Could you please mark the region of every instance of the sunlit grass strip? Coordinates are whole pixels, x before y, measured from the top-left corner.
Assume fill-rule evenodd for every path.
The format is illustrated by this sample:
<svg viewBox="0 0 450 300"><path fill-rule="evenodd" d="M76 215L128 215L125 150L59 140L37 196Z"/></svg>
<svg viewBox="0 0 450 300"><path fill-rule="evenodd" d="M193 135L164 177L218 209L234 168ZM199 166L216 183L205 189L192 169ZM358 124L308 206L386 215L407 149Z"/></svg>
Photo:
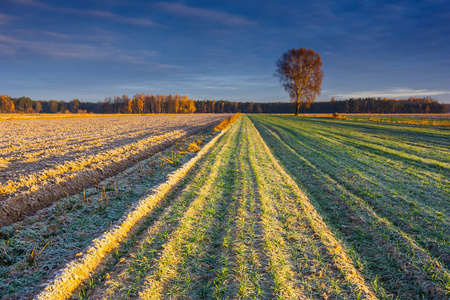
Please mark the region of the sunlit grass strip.
<svg viewBox="0 0 450 300"><path fill-rule="evenodd" d="M275 286L274 287L275 293L278 299L305 299L306 297L302 292L300 287L296 283L295 273L293 269L294 266L289 262L289 253L288 253L285 241L282 237L283 229L280 223L276 218L277 213L273 206L270 204L271 200L263 192L260 196L262 206L265 247L270 260L268 268L272 275Z"/></svg>
<svg viewBox="0 0 450 300"><path fill-rule="evenodd" d="M175 194L171 205L165 209L162 215L158 217L155 221L138 240L138 245L127 256L122 258L127 267L120 271L114 270L107 276L108 280L105 283L101 298L104 299L110 299L125 298L136 294L148 273L153 271L156 267L152 263L156 261L157 251L170 237L173 232L178 228L182 216L188 208L202 186L210 177L211 168L214 161L210 160L206 160L201 169L190 182L189 175L184 181L190 183L182 190L181 195ZM206 157L216 154L212 150ZM215 149L224 142L223 138ZM95 292L91 296L96 298Z"/></svg>
<svg viewBox="0 0 450 300"><path fill-rule="evenodd" d="M297 203L298 198L293 192L290 186L285 182L284 175L277 171L263 147L259 145L260 141L255 134L250 134L251 154L250 159L257 181L259 194L265 206L270 208L271 213L267 218L269 222L267 228L281 233L275 241L265 241L272 247L281 247L286 255L285 261L289 264L294 278L290 279L300 287L301 291L294 291L289 294L282 294L288 289L282 288L277 292L278 298L285 299L317 297L319 295L324 298L333 297L345 298L351 296L356 298L359 292L352 285L347 282L342 274L336 271L336 267L332 255L328 255L328 251L320 238L321 232L315 232L310 223L303 209Z"/></svg>
<svg viewBox="0 0 450 300"><path fill-rule="evenodd" d="M309 220L311 225L316 233L320 233L320 237L327 248L328 252L332 255L337 266L342 272L347 281L351 283L360 294L363 297L367 299L377 299L374 293L369 289L360 273L356 269L352 261L348 256L340 244L333 235L321 217L317 212L305 194L300 189L295 182L279 163L276 159L263 139L252 123L252 126L255 130L255 134L261 142L261 145L266 152L270 160L274 165L277 171L282 174L288 184L299 199L299 203L302 207Z"/></svg>
<svg viewBox="0 0 450 300"><path fill-rule="evenodd" d="M301 290L297 283L294 268L289 258L289 254L283 237L284 231L277 217L277 213L271 201L275 201L267 195L267 190L262 186L266 184L265 179L261 177L259 173L255 172L255 156L254 147L261 147L260 141L252 138L255 134L254 130L249 130L251 122L246 116L244 125L247 130L248 148L248 171L247 178L253 182L254 197L261 209L259 217L261 220L262 229L261 236L263 243L263 248L267 257L267 261L266 272L271 275L273 283L272 287L273 293L269 298L286 299L307 299ZM265 159L257 161L263 165L268 167ZM260 295L264 298L268 295Z"/></svg>
<svg viewBox="0 0 450 300"><path fill-rule="evenodd" d="M227 165L225 158L230 158L231 147L229 146L230 140L236 133L238 126L234 126L227 135L225 143L221 144L222 147L219 153L215 156L215 160L207 180L198 193L198 197L191 204L189 208L183 216L179 227L171 236L169 241L163 245L164 249L156 263L157 264L155 272L147 276L143 289L139 294L139 299L159 299L163 297L170 282L179 276L178 271L179 265L185 260L186 252L189 253L197 252L200 246L199 235L204 236L210 222L212 221L208 219L208 211L214 208L215 203L220 200L216 197L207 197L213 190L218 178L221 174ZM201 228L196 228L198 222Z"/></svg>
<svg viewBox="0 0 450 300"><path fill-rule="evenodd" d="M268 272L263 272L267 261L267 255L265 254L263 240L261 240L262 230L260 225L262 222L262 215L260 206L256 199L257 194L254 190L256 186L251 173L249 158L249 135L248 126L245 126L245 137L241 142L242 146L246 151L240 153L239 160L240 191L239 198L241 204L238 209L236 217L233 221L233 229L229 232L226 241L224 238L224 248L228 247L232 248L232 272L235 277L234 281L227 282L232 298L245 299L256 299L260 298L264 299L273 293L273 283Z"/></svg>
<svg viewBox="0 0 450 300"><path fill-rule="evenodd" d="M123 218L118 224L93 241L92 245L86 251L81 258L68 264L54 280L45 287L44 291L37 296L37 299L64 299L70 296L73 291L85 280L88 279L95 270L103 258L123 241L136 223L142 218L146 216L157 204L161 198L165 196L186 174L195 164L218 140L227 130L223 130L197 153L198 154L190 160L179 169L172 173L165 182L152 189L150 195L140 200Z"/></svg>

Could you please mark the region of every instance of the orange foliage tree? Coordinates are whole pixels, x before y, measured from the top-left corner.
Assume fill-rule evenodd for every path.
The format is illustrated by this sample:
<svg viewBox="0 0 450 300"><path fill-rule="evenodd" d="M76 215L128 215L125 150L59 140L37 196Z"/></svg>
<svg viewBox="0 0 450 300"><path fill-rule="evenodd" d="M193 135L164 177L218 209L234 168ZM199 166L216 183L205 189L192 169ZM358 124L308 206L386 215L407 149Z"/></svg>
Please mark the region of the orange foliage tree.
<svg viewBox="0 0 450 300"><path fill-rule="evenodd" d="M15 108L14 103L11 98L7 95L1 95L0 98L0 112L3 113L13 113L15 112Z"/></svg>

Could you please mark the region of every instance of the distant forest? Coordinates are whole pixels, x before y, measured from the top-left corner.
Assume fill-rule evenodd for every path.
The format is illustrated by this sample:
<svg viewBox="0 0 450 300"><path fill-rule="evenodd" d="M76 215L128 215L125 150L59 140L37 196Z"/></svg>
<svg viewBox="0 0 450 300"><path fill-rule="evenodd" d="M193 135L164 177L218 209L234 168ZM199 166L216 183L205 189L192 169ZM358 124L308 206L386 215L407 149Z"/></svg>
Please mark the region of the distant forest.
<svg viewBox="0 0 450 300"><path fill-rule="evenodd" d="M6 95L0 95L0 113L101 113L108 114L121 113L125 114L158 113L283 113L292 113L296 110L292 102L267 102L263 103L253 102L236 102L224 100L196 100L190 99L186 96L174 95L157 95L137 94L131 98L126 95L107 98L100 102L82 102L77 99L68 102L61 100L33 100L28 97L12 98ZM411 98L405 99L365 98L343 100L323 102L315 102L303 108L303 112L308 113L435 113L445 113L449 110L450 105L442 104L435 100L428 97L424 98Z"/></svg>

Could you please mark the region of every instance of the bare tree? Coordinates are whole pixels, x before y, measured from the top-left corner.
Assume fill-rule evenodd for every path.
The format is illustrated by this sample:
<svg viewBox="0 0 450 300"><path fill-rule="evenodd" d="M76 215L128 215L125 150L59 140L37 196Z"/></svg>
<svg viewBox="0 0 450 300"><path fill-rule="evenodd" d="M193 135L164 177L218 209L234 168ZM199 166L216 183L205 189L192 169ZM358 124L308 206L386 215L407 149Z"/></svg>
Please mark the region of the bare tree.
<svg viewBox="0 0 450 300"><path fill-rule="evenodd" d="M281 83L289 94L292 101L296 103L296 110L295 115L298 115L301 104L310 105L320 93L323 77L322 62L319 54L310 49L301 48L299 49L292 49L284 53L280 59L276 63L277 67L275 76L278 77Z"/></svg>

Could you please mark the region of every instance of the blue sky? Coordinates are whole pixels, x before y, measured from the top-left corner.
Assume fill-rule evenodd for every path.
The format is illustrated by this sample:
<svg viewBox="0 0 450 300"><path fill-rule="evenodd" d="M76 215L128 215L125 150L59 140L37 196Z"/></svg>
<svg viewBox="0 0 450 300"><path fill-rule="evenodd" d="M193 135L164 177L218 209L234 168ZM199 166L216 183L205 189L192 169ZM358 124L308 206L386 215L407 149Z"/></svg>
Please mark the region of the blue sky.
<svg viewBox="0 0 450 300"><path fill-rule="evenodd" d="M421 1L179 1L172 2L154 1L94 0L65 1L35 0L0 0L0 93L16 97L25 95L35 99L53 99L97 101L109 96L144 92L158 94L179 93L197 99L222 99L244 101L288 101L288 96L274 76L275 63L282 53L292 48L309 48L321 54L325 75L319 100L339 99L373 96L402 98L410 96L430 96L444 102L450 103L450 2L437 0Z"/></svg>

